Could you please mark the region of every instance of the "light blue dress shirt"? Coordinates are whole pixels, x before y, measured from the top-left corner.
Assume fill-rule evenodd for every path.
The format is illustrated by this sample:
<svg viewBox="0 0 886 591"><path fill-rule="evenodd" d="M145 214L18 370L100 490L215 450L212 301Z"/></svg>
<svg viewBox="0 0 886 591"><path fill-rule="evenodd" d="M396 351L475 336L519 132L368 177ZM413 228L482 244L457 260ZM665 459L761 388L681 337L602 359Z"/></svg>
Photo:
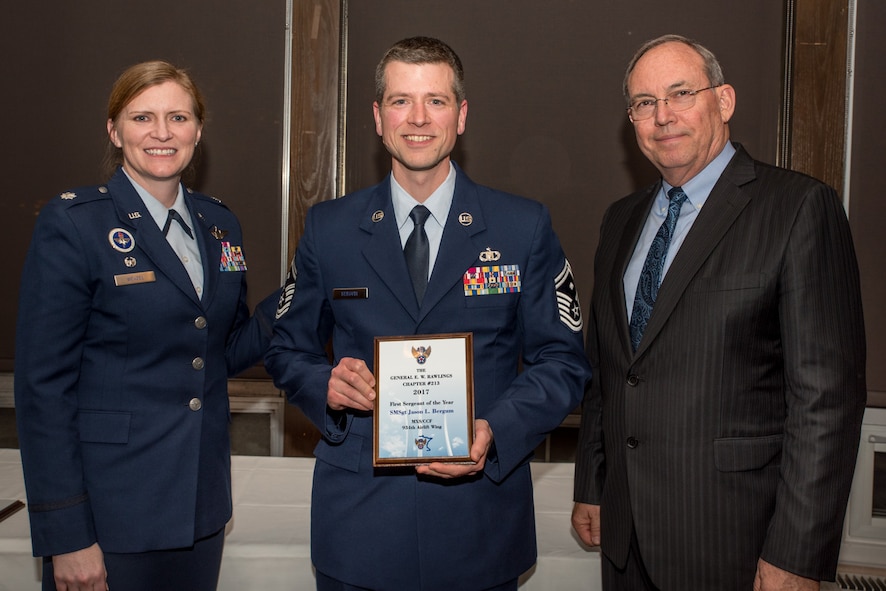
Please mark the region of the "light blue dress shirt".
<svg viewBox="0 0 886 591"><path fill-rule="evenodd" d="M727 142L720 154L699 173L681 187L687 196L680 213L674 233L672 237L662 272L662 283L670 266L708 197L711 191L735 153L735 149L731 142ZM669 200L666 193L673 187L662 179L662 186L656 197L649 213L630 261L623 277L626 310L629 322L632 314L634 301L640 275L651 244L659 228L666 218Z"/></svg>
<svg viewBox="0 0 886 591"><path fill-rule="evenodd" d="M424 225L429 242L429 262L428 277L430 278L439 249L445 224L448 217L453 198L456 178L455 168L450 161L450 170L448 176L438 188L422 204L416 200L391 176L391 189L394 214L398 226L401 242L401 247L405 247L406 242L414 227L409 214L416 205L424 205L431 212Z"/></svg>

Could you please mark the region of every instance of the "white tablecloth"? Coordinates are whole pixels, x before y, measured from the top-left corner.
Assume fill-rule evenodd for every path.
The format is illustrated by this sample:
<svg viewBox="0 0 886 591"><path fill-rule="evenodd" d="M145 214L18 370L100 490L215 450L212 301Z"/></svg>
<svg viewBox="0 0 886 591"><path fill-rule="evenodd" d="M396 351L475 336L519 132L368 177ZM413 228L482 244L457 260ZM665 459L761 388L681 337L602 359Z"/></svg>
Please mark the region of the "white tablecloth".
<svg viewBox="0 0 886 591"><path fill-rule="evenodd" d="M0 523L0 591L21 591L40 590L40 575L41 563L39 559L32 557L27 511L23 508ZM25 502L23 479L19 452L15 449L0 449L0 499L7 501L17 499Z"/></svg>
<svg viewBox="0 0 886 591"><path fill-rule="evenodd" d="M309 536L309 518L311 483L314 459L308 458L260 457L235 456L232 461L234 516L228 525L219 587L220 591L298 591L314 589L315 584L310 559ZM534 463L532 467L535 495L539 556L536 566L521 578L520 591L592 591L600 589L600 566L598 553L581 548L570 527L573 465L564 463ZM40 561L32 557L26 509L0 523L0 591L36 591L40 589ZM18 450L0 449L0 499L25 499Z"/></svg>

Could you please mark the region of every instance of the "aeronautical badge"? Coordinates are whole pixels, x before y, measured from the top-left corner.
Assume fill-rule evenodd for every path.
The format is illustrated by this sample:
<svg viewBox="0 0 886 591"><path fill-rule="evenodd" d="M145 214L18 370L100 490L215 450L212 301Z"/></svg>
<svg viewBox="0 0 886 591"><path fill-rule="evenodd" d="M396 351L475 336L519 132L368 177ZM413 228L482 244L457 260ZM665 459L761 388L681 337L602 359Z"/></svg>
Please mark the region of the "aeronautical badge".
<svg viewBox="0 0 886 591"><path fill-rule="evenodd" d="M113 228L108 235L108 239L112 247L119 252L127 253L132 251L135 246L135 242L134 238L130 232L121 228Z"/></svg>
<svg viewBox="0 0 886 591"><path fill-rule="evenodd" d="M227 235L228 231L220 229L214 224L210 229L210 233L215 239L220 240Z"/></svg>
<svg viewBox="0 0 886 591"><path fill-rule="evenodd" d="M571 267L567 259L565 260L563 269L555 278L555 283L560 321L574 332L581 332L583 324L578 296L574 278Z"/></svg>
<svg viewBox="0 0 886 591"><path fill-rule="evenodd" d="M501 259L501 253L498 251L494 251L489 247L488 247L478 255L481 262L495 262Z"/></svg>
<svg viewBox="0 0 886 591"><path fill-rule="evenodd" d="M72 200L76 198L76 194L73 192L65 192L60 194L60 198L64 200Z"/></svg>
<svg viewBox="0 0 886 591"><path fill-rule="evenodd" d="M289 310L296 291L296 286L297 270L295 264L295 257L294 257L288 273L280 296L278 302L275 318L277 321L286 314Z"/></svg>
<svg viewBox="0 0 886 591"><path fill-rule="evenodd" d="M221 256L219 269L221 272L242 271L246 271L247 269L241 246L233 246L228 242L221 241Z"/></svg>
<svg viewBox="0 0 886 591"><path fill-rule="evenodd" d="M414 439L417 450L430 450L430 442L432 439L432 437L426 436L421 436Z"/></svg>
<svg viewBox="0 0 886 591"><path fill-rule="evenodd" d="M431 347L420 346L418 347L412 347L412 354L415 359L419 365L424 364L427 360L427 359L431 354Z"/></svg>

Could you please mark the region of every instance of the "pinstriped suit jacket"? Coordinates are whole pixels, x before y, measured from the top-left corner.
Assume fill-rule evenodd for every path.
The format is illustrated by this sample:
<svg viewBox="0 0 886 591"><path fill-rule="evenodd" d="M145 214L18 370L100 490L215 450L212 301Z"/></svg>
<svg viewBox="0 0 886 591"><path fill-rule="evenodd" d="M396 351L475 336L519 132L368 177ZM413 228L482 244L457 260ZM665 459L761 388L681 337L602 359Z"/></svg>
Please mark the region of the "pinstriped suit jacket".
<svg viewBox="0 0 886 591"><path fill-rule="evenodd" d="M588 353L593 369L593 382L585 397L576 471L575 501L601 505L602 550L617 566L625 563L633 527L650 577L662 589L751 589L758 557L782 568L813 579L834 578L845 506L850 487L866 395L864 334L857 265L846 216L833 190L812 178L756 162L736 143L737 152L715 186L664 279L649 323L636 355L631 352L622 278L659 184L646 188L613 204L605 215L595 262L595 281L589 322Z"/></svg>

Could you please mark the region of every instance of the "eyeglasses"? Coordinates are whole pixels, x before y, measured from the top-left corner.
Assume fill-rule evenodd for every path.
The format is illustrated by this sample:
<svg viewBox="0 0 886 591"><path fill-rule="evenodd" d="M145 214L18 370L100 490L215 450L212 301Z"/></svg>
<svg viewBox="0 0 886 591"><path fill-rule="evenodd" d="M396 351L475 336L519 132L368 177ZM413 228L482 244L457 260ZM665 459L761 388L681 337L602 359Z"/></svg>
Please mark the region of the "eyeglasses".
<svg viewBox="0 0 886 591"><path fill-rule="evenodd" d="M644 120L652 117L659 101L663 101L673 111L677 112L686 110L692 107L696 101L696 95L701 92L719 87L721 85L716 85L696 90L679 89L669 93L664 98L648 98L638 100L630 106L627 110L630 119L635 122Z"/></svg>

